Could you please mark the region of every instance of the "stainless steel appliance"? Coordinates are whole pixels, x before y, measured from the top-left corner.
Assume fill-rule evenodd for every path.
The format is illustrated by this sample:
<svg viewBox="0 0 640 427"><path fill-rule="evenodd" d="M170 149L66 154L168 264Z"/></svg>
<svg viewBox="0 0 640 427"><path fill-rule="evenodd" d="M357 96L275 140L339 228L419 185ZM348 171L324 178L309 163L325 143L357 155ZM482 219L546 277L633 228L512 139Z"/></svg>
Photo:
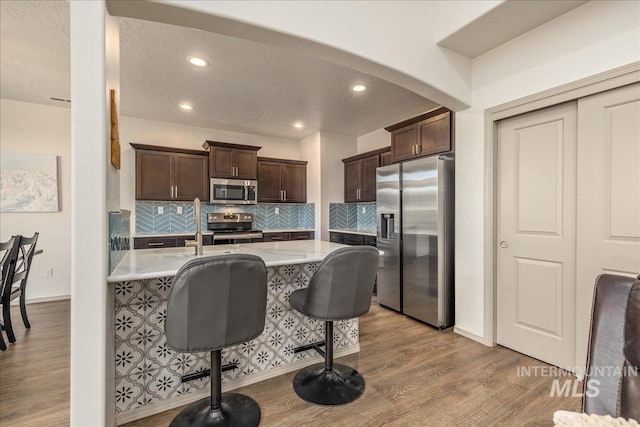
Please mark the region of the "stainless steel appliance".
<svg viewBox="0 0 640 427"><path fill-rule="evenodd" d="M212 203L237 204L257 204L257 180L238 180L230 179L210 178L210 197L209 202Z"/></svg>
<svg viewBox="0 0 640 427"><path fill-rule="evenodd" d="M442 329L454 324L453 278L454 254L454 161L452 157L434 156L394 165L377 168L377 246L382 252L377 279L378 303Z"/></svg>
<svg viewBox="0 0 640 427"><path fill-rule="evenodd" d="M250 243L261 242L263 237L262 231L253 229L253 215L249 213L209 213L207 216L207 229L213 231L213 245L225 244Z"/></svg>

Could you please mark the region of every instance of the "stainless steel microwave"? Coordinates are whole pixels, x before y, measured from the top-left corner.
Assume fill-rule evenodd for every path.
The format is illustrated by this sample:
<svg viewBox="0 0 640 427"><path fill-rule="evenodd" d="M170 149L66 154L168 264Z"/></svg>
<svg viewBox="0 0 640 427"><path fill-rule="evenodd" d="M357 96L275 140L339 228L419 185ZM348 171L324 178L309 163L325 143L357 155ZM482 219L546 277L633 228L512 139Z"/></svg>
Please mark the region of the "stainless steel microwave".
<svg viewBox="0 0 640 427"><path fill-rule="evenodd" d="M257 180L238 180L230 179L210 178L210 203L231 204L257 204Z"/></svg>

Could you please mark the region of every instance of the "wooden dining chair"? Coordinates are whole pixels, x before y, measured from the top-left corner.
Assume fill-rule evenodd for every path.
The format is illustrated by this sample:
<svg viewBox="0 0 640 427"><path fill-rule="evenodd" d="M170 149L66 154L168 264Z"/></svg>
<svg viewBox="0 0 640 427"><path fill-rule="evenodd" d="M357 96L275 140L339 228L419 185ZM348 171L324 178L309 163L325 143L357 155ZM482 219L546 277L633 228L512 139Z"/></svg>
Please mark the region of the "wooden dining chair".
<svg viewBox="0 0 640 427"><path fill-rule="evenodd" d="M18 236L14 236L5 242L0 242L0 266L1 270L0 293L0 301L4 308L4 303L5 287L10 289L10 285L13 281L17 259L18 257L20 237ZM5 328L4 323L0 322L0 350L5 351L7 348L2 335L1 330ZM8 317L3 314L3 322Z"/></svg>
<svg viewBox="0 0 640 427"><path fill-rule="evenodd" d="M24 325L28 330L31 326L26 311L26 287L39 234L36 232L32 237L16 236L19 239L17 260L14 274L11 282L5 283L5 287L11 286L11 290L5 290L2 295L3 317L7 334L8 340L12 343L16 341L10 317L10 302L19 298L21 315Z"/></svg>

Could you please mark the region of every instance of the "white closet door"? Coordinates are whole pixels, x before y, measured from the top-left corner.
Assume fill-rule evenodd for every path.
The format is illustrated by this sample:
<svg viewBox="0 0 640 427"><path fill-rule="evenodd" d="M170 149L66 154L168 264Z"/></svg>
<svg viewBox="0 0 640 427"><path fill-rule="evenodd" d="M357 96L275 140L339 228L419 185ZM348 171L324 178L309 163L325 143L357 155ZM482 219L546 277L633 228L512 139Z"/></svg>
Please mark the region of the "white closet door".
<svg viewBox="0 0 640 427"><path fill-rule="evenodd" d="M554 365L570 369L575 366L575 263L576 225L576 103L572 102L500 121L498 127L499 146L498 233L497 334L497 343Z"/></svg>
<svg viewBox="0 0 640 427"><path fill-rule="evenodd" d="M580 99L578 103L578 144L577 279L577 360L580 367L585 365L594 283L598 274L607 273L635 276L640 273L640 83Z"/></svg>

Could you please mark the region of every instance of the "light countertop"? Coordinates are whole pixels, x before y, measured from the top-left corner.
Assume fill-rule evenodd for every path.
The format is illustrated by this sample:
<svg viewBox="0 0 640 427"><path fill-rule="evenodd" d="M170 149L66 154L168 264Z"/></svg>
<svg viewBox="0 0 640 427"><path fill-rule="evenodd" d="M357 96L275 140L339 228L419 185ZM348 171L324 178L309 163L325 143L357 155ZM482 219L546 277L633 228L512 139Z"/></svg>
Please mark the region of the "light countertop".
<svg viewBox="0 0 640 427"><path fill-rule="evenodd" d="M189 236L194 236L196 232L190 232L186 231L184 232L140 232L133 235L130 237L137 238L142 238L163 237ZM213 233L212 231L204 230L202 235L212 235Z"/></svg>
<svg viewBox="0 0 640 427"><path fill-rule="evenodd" d="M332 252L344 246L344 245L318 240L302 240L296 241L250 243L231 245L224 245L204 246L204 256L222 255L230 253L251 254L259 256L264 260L267 267L291 264L296 264L320 261ZM173 276L181 266L190 260L196 258L193 248L167 248L157 249L131 250L107 279L108 283Z"/></svg>
<svg viewBox="0 0 640 427"><path fill-rule="evenodd" d="M292 232L310 232L315 231L315 229L309 228L292 228L288 229L263 229L262 232L265 233L273 233Z"/></svg>
<svg viewBox="0 0 640 427"><path fill-rule="evenodd" d="M194 235L196 232L190 232L186 231L184 232L138 232L132 235L133 238L141 238L164 237L170 237L190 235ZM265 233L272 233L295 232L310 232L316 230L312 228L290 228L288 229L263 229L262 232ZM212 235L213 232L209 230L203 230L203 235Z"/></svg>
<svg viewBox="0 0 640 427"><path fill-rule="evenodd" d="M377 236L377 231L375 230L362 229L350 228L342 228L340 229L330 229L327 231L331 232L335 232L351 234L355 234L369 236Z"/></svg>

